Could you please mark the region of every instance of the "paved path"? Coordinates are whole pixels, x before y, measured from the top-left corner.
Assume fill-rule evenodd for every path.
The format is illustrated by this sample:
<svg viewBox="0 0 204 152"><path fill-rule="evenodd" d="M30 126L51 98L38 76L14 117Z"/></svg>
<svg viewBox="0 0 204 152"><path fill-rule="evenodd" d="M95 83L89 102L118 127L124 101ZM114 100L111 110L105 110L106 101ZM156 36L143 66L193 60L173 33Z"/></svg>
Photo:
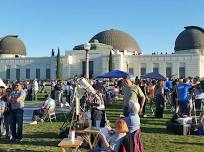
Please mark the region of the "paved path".
<svg viewBox="0 0 204 152"><path fill-rule="evenodd" d="M36 105L29 105L25 103L24 112L23 121L24 125L27 124L31 123L32 121L33 110L38 109L39 109L40 106L35 104ZM67 114L68 110L69 109L65 109L67 110L57 107L56 108L56 113L61 112L66 112Z"/></svg>
<svg viewBox="0 0 204 152"><path fill-rule="evenodd" d="M24 110L23 123L26 124L30 124L28 123L32 122L33 109L34 110L39 108L36 107L32 107L28 106L30 107L26 106L25 106Z"/></svg>

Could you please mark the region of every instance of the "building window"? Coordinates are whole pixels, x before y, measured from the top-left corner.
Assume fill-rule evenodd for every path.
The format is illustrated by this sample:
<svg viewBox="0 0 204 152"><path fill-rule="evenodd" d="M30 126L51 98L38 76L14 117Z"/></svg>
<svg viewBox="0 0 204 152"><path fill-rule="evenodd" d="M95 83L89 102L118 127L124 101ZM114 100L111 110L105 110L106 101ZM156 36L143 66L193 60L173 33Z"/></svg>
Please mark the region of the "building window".
<svg viewBox="0 0 204 152"><path fill-rule="evenodd" d="M39 81L40 79L40 69L36 69L36 77Z"/></svg>
<svg viewBox="0 0 204 152"><path fill-rule="evenodd" d="M16 69L16 80L20 80L20 69Z"/></svg>
<svg viewBox="0 0 204 152"><path fill-rule="evenodd" d="M172 64L171 63L167 63L166 66L166 77L171 78L172 74Z"/></svg>
<svg viewBox="0 0 204 152"><path fill-rule="evenodd" d="M134 75L134 69L133 68L129 68L129 73Z"/></svg>
<svg viewBox="0 0 204 152"><path fill-rule="evenodd" d="M93 78L92 77L94 73L94 61L89 61L89 78ZM86 73L86 62L84 61L82 61L82 73L84 77Z"/></svg>
<svg viewBox="0 0 204 152"><path fill-rule="evenodd" d="M185 67L179 67L179 77L181 77L185 78Z"/></svg>
<svg viewBox="0 0 204 152"><path fill-rule="evenodd" d="M159 73L159 63L154 63L153 66L153 72L158 73Z"/></svg>
<svg viewBox="0 0 204 152"><path fill-rule="evenodd" d="M48 81L51 77L51 72L50 68L47 68L46 71L46 78Z"/></svg>
<svg viewBox="0 0 204 152"><path fill-rule="evenodd" d="M8 81L11 77L10 78L11 74L11 65L7 65L6 68L6 79L8 79Z"/></svg>
<svg viewBox="0 0 204 152"><path fill-rule="evenodd" d="M30 69L26 69L26 79L30 79Z"/></svg>
<svg viewBox="0 0 204 152"><path fill-rule="evenodd" d="M154 67L153 70L154 73L159 73L159 68L158 67Z"/></svg>
<svg viewBox="0 0 204 152"><path fill-rule="evenodd" d="M146 73L146 68L144 67L143 66L140 70L141 76L144 76Z"/></svg>
<svg viewBox="0 0 204 152"><path fill-rule="evenodd" d="M6 79L10 79L10 69L6 69Z"/></svg>
<svg viewBox="0 0 204 152"><path fill-rule="evenodd" d="M172 74L172 68L170 67L166 67L166 77L171 78Z"/></svg>

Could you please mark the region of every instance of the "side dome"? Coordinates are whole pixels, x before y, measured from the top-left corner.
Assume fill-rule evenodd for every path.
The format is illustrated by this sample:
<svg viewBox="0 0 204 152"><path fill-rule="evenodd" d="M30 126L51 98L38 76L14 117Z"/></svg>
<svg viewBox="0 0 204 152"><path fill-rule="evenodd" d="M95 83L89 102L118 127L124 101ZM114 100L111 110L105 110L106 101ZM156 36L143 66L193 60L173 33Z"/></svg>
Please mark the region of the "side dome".
<svg viewBox="0 0 204 152"><path fill-rule="evenodd" d="M8 35L0 39L0 54L6 54L21 55L26 56L26 48L23 42L19 39L18 40L18 36L16 35Z"/></svg>
<svg viewBox="0 0 204 152"><path fill-rule="evenodd" d="M180 33L176 39L175 43L175 47L174 50L177 51L185 50L196 49L203 49L204 47L204 29L201 28L196 26L189 26L184 28L186 29Z"/></svg>
<svg viewBox="0 0 204 152"><path fill-rule="evenodd" d="M96 40L98 40L100 44L101 43L113 46L113 50L114 49L121 51L125 51L125 50L129 52L137 52L137 54L141 54L141 50L139 46L135 40L127 33L119 30L111 29L109 30L103 31L97 34L93 37L91 39L89 42L92 43Z"/></svg>

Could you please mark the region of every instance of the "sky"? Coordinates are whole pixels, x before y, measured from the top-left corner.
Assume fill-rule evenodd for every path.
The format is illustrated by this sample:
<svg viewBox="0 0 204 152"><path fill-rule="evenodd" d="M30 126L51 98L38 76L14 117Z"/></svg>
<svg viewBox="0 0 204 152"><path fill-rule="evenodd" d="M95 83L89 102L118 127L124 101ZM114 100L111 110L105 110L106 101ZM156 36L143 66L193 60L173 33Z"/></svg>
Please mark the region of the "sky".
<svg viewBox="0 0 204 152"><path fill-rule="evenodd" d="M27 52L27 56L36 57L52 55L50 50L59 48L62 56L66 50L71 50L74 46L88 42L93 36L102 31L112 29L117 29L126 32L136 40L144 54L150 54L153 52L173 52L175 41L178 35L183 31L185 26L199 26L204 28L204 0L102 0L95 1L97 0L0 0L0 37L8 35L18 35L20 39L24 42Z"/></svg>

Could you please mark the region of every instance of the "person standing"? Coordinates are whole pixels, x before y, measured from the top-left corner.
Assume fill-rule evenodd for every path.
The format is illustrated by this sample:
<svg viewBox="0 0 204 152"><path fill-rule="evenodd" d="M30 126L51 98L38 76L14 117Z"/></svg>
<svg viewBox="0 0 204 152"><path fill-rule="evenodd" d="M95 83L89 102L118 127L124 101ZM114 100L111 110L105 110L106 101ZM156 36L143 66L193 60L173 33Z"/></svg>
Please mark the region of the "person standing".
<svg viewBox="0 0 204 152"><path fill-rule="evenodd" d="M0 136L1 136L2 130L1 129L2 129L3 115L3 114L5 110L5 102L3 101L3 97L4 93L2 89L0 92Z"/></svg>
<svg viewBox="0 0 204 152"><path fill-rule="evenodd" d="M162 80L158 80L157 85L156 85L154 90L155 92L154 91L155 99L156 109L155 113L155 117L157 118L161 118L163 117L164 109L164 90L163 85L164 81Z"/></svg>
<svg viewBox="0 0 204 152"><path fill-rule="evenodd" d="M144 117L148 117L145 115L145 110L147 99L147 81L145 80L141 80L140 84L139 82L139 87L140 87L142 91L145 96L145 100L142 112L141 111L140 116ZM139 97L139 104L141 102Z"/></svg>
<svg viewBox="0 0 204 152"><path fill-rule="evenodd" d="M9 98L11 94L12 90L11 88L7 88L6 90L6 94L3 98L3 101L5 101L6 107L5 106L4 119L4 124L6 132L6 138L8 138L12 137L10 133L12 132L10 132L11 130L11 103L9 102Z"/></svg>
<svg viewBox="0 0 204 152"><path fill-rule="evenodd" d="M176 113L179 113L179 115L190 115L190 99L191 97L189 93L189 89L193 88L192 87L192 84L188 83L187 84L187 80L182 78L180 78L179 81L179 83L176 89L177 94L176 107Z"/></svg>
<svg viewBox="0 0 204 152"><path fill-rule="evenodd" d="M22 141L23 135L22 136L23 126L23 118L24 106L24 102L26 95L25 91L22 88L21 84L18 82L15 83L15 88L13 92L12 91L10 99L11 105L11 123L12 139L13 141L17 139L17 140ZM16 124L17 126L17 133L16 130Z"/></svg>
<svg viewBox="0 0 204 152"><path fill-rule="evenodd" d="M140 108L139 112L140 114L143 110L143 108L145 100L145 96L144 94L138 85L136 85L132 82L135 80L130 80L132 79L128 76L127 76L123 78L124 82L124 86L122 91L124 95L123 100L124 98L123 113L123 114L126 118L129 114L128 110L129 104L129 102L132 101L138 103L138 96L140 99Z"/></svg>
<svg viewBox="0 0 204 152"><path fill-rule="evenodd" d="M33 93L34 97L33 95L35 102L37 99L37 95L39 88L37 79L34 79L33 84Z"/></svg>

